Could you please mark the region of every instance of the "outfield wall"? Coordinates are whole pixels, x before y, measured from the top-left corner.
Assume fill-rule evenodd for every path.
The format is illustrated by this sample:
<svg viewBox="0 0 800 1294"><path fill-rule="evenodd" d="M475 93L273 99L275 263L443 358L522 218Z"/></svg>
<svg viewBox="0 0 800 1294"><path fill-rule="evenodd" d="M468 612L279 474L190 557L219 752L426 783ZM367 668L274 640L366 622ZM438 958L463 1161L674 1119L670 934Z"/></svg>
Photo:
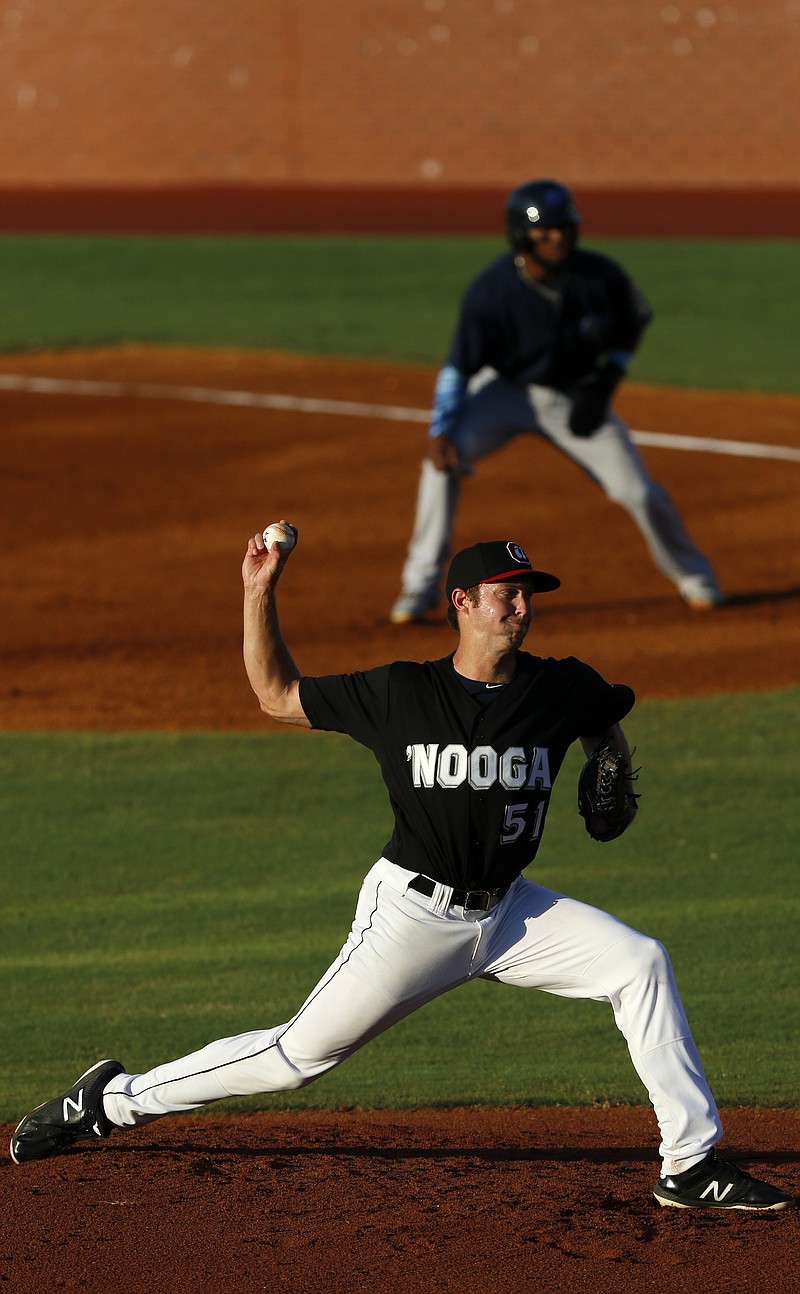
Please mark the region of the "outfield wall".
<svg viewBox="0 0 800 1294"><path fill-rule="evenodd" d="M227 234L434 234L502 234L502 215L507 189L452 189L445 187L257 186L203 185L33 187L0 190L0 233ZM603 189L574 189L586 236L797 237L800 232L800 189Z"/></svg>
<svg viewBox="0 0 800 1294"><path fill-rule="evenodd" d="M0 18L0 177L7 190L129 189L182 185L502 189L534 175L557 175L577 189L797 190L800 185L799 113L800 0L485 0L214 0L16 0Z"/></svg>

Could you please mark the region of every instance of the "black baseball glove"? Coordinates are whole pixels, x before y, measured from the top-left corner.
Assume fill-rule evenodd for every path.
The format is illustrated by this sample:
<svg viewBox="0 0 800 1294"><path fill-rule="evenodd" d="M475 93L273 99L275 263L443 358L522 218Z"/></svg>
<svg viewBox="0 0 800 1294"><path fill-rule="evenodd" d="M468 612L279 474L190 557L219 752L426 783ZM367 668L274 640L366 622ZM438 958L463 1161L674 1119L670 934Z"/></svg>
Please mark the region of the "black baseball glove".
<svg viewBox="0 0 800 1294"><path fill-rule="evenodd" d="M588 438L594 433L605 419L610 400L626 371L621 366L610 360L602 368L597 370L580 383L573 398L573 403L568 422L569 427L573 434L581 438Z"/></svg>
<svg viewBox="0 0 800 1294"><path fill-rule="evenodd" d="M617 838L627 829L634 815L638 796L633 792L631 784L639 770L628 772L628 760L614 745L610 739L606 739L596 747L583 766L578 783L578 810L584 821L588 834L595 840L606 842Z"/></svg>

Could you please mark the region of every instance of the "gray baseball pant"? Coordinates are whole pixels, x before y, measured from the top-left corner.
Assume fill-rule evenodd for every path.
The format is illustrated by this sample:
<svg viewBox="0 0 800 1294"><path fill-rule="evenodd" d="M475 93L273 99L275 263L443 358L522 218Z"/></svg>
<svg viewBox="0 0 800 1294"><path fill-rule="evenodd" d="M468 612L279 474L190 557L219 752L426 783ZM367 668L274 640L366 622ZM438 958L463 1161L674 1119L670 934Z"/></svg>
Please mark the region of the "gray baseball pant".
<svg viewBox="0 0 800 1294"><path fill-rule="evenodd" d="M639 528L657 568L687 597L701 583L716 587L716 578L709 559L694 546L666 489L652 478L631 438L628 426L612 411L591 438L576 437L568 428L571 398L558 390L539 386L519 386L485 368L471 380L464 409L451 438L458 454L460 472L438 471L428 459L423 463L418 493L415 522L402 577L403 593L424 594L438 589L449 554L453 521L460 494L461 476L471 474L474 464L520 434L541 434L589 474L611 500L625 508Z"/></svg>

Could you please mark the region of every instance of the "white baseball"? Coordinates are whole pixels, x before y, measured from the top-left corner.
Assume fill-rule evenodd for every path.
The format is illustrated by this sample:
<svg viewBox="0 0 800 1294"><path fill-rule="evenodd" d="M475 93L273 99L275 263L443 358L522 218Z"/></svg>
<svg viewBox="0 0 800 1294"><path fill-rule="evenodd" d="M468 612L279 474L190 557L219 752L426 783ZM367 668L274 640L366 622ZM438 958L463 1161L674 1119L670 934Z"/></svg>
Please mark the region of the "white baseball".
<svg viewBox="0 0 800 1294"><path fill-rule="evenodd" d="M296 544L295 532L287 525L277 522L269 525L263 530L263 537L268 551L276 546L283 552L290 552Z"/></svg>

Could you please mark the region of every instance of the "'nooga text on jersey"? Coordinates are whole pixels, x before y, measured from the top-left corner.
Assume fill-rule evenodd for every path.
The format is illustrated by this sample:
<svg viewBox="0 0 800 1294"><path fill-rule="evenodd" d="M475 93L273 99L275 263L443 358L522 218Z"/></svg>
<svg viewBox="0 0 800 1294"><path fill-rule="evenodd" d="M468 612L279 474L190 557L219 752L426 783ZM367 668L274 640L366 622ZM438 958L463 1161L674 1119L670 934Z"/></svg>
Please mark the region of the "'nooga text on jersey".
<svg viewBox="0 0 800 1294"><path fill-rule="evenodd" d="M529 754L523 746L511 746L500 752L489 745L479 745L470 750L459 744L419 743L406 746L406 758L410 762L413 785L417 788L456 788L467 782L474 790L485 790L497 783L509 790L540 788L550 790L551 782L548 748L533 747Z"/></svg>

